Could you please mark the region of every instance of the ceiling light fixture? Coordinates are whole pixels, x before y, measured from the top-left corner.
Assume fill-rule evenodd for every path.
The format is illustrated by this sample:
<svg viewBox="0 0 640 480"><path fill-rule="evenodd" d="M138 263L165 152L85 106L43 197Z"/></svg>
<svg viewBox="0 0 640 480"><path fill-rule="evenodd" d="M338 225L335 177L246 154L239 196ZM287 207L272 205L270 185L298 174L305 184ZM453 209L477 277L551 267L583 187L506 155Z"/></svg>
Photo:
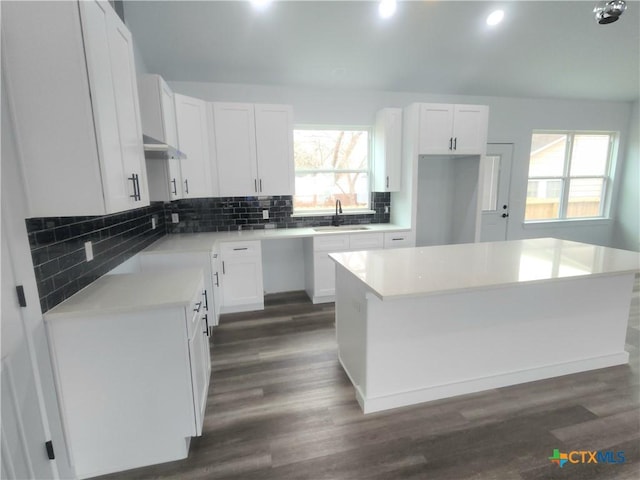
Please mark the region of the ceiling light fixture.
<svg viewBox="0 0 640 480"><path fill-rule="evenodd" d="M397 6L395 0L381 0L378 10L380 18L386 19L394 15Z"/></svg>
<svg viewBox="0 0 640 480"><path fill-rule="evenodd" d="M502 10L495 10L487 17L486 21L487 25L492 26L494 26L498 24L503 20L504 16L504 11Z"/></svg>
<svg viewBox="0 0 640 480"><path fill-rule="evenodd" d="M595 18L598 24L608 24L617 21L626 9L626 2L623 0L611 0L613 1L601 2L594 7Z"/></svg>
<svg viewBox="0 0 640 480"><path fill-rule="evenodd" d="M266 9L271 2L273 0L250 0L253 7L257 10L262 10Z"/></svg>

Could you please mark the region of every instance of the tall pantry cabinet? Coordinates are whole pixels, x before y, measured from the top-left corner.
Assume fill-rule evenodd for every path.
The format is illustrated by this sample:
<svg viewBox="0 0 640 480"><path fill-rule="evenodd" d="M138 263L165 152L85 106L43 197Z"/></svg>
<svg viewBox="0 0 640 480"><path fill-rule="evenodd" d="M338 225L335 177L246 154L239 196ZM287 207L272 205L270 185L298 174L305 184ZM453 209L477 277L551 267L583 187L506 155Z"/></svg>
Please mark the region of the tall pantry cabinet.
<svg viewBox="0 0 640 480"><path fill-rule="evenodd" d="M29 207L29 216L65 216L102 215L149 205L131 34L107 2L92 0L79 2L2 2L2 69L8 92L10 113L14 123Z"/></svg>

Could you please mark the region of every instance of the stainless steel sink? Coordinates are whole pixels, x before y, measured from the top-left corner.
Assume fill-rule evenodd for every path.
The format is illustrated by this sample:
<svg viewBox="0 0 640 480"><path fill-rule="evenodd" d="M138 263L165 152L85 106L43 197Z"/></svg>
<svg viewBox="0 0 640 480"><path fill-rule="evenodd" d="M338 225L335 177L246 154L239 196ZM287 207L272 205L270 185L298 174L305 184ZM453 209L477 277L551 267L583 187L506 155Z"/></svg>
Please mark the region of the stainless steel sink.
<svg viewBox="0 0 640 480"><path fill-rule="evenodd" d="M358 231L369 230L370 227L353 225L345 225L341 226L333 226L313 227L313 230L319 232L341 232Z"/></svg>

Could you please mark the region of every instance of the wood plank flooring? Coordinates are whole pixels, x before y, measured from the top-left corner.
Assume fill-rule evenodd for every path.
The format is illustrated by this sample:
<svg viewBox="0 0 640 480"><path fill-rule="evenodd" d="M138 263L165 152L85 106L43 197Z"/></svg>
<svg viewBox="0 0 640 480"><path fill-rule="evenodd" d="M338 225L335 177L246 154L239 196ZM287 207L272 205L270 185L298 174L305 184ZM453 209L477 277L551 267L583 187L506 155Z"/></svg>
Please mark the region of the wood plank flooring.
<svg viewBox="0 0 640 480"><path fill-rule="evenodd" d="M631 357L630 364L447 399L363 416L355 400L353 387L337 362L333 304L313 306L303 292L267 296L265 311L223 316L212 338L213 369L203 436L192 441L188 459L134 470L100 478L107 479L313 479L453 479L541 480L546 479L640 479L640 313L637 277L625 346ZM602 450L625 451L625 464L567 464L561 469L547 459L557 447L562 453L574 450Z"/></svg>

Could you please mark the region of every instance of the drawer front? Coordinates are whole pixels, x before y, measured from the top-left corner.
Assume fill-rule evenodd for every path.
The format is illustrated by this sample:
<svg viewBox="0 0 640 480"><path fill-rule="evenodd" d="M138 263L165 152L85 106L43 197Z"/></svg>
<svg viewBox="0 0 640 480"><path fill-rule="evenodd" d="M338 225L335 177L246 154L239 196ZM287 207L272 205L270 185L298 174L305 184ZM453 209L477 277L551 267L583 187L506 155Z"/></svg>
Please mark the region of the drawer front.
<svg viewBox="0 0 640 480"><path fill-rule="evenodd" d="M349 235L336 235L316 236L313 241L314 251L318 251L335 252L344 251L349 249Z"/></svg>
<svg viewBox="0 0 640 480"><path fill-rule="evenodd" d="M261 255L261 246L260 241L244 241L242 242L225 242L220 244L220 252L223 259L227 259L237 257L253 257Z"/></svg>
<svg viewBox="0 0 640 480"><path fill-rule="evenodd" d="M365 233L361 234L354 234L350 235L350 250L359 250L374 249L383 248L384 242L384 238L382 233Z"/></svg>
<svg viewBox="0 0 640 480"><path fill-rule="evenodd" d="M412 246L410 232L388 232L384 234L384 248L393 248L408 247Z"/></svg>

